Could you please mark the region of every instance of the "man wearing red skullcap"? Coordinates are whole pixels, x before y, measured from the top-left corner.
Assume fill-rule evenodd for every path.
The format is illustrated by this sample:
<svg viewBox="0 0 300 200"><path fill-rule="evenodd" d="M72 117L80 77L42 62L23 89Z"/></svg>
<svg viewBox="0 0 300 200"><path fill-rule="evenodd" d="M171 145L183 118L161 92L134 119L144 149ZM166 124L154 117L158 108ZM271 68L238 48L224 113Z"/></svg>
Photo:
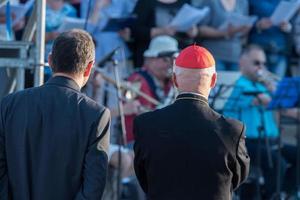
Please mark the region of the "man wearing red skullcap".
<svg viewBox="0 0 300 200"><path fill-rule="evenodd" d="M151 112L145 113L137 117L134 122L134 132L136 141L134 146L135 156L135 170L139 181L148 198L152 200L180 200L184 199L191 200L197 199L210 200L228 200L232 199L232 193L247 177L249 170L249 164L250 160L246 150L244 132L245 128L243 124L237 120L229 119L217 113L209 107L208 98L211 89L215 86L217 77L215 69L215 62L213 56L205 49L195 44L184 49L177 58L173 67L173 81L179 92L179 94L174 103L164 108Z"/></svg>

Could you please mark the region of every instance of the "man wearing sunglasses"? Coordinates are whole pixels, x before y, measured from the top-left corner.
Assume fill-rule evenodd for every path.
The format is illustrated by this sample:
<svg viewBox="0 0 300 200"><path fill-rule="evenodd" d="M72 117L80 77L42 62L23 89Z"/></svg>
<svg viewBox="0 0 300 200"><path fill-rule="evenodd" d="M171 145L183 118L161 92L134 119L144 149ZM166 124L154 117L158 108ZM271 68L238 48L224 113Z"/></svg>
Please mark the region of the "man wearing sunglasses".
<svg viewBox="0 0 300 200"><path fill-rule="evenodd" d="M246 134L247 138L247 148L252 159L251 166L257 168L258 170L255 176L259 180L265 180L263 185L263 181L259 183L263 187L259 187L259 194L264 193L265 199L270 199L276 190L277 171L278 153L277 155L278 146L279 130L275 118L274 112L267 109L267 107L271 100L271 94L276 89L273 78L270 75L266 68L266 56L262 48L256 45L249 45L242 53L239 64L240 66L241 77L235 83L232 93L224 107L224 115L232 117L240 120L246 124L247 128ZM295 159L290 160L284 158L296 158L296 148L285 145L282 149L283 157L280 161L282 174L280 174L281 179L283 180L286 167L286 161L290 163L289 174L294 174Z"/></svg>
<svg viewBox="0 0 300 200"><path fill-rule="evenodd" d="M171 77L172 73L173 56L178 50L178 42L173 38L169 36L157 36L151 40L149 47L144 53L144 63L142 69L132 74L127 80L138 85L139 85L139 90L145 93L159 102L163 103L169 95L172 87ZM137 111L136 112L126 115L126 122L127 138L128 142L132 144L133 140L134 140L132 130L133 120L136 115L141 113L147 111L155 109L157 105L156 105L141 97L137 97L136 99L140 105L142 105L144 109L143 110L139 109L132 109ZM138 107L141 108L141 106Z"/></svg>

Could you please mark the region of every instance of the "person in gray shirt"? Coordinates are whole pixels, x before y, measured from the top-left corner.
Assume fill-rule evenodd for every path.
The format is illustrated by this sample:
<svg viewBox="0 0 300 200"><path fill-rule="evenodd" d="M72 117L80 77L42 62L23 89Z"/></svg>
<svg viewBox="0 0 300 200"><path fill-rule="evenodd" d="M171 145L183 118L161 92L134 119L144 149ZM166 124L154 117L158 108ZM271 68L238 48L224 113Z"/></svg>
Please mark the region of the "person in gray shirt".
<svg viewBox="0 0 300 200"><path fill-rule="evenodd" d="M201 5L201 7L208 6L210 9L210 14L203 21L199 27L199 35L201 39L201 44L205 47L210 50L215 57L216 61L216 66L218 70L237 70L238 68L237 62L242 49L242 45L243 39L249 32L251 27L245 26L241 26L237 27L230 24L224 29L220 29L224 22L233 14L244 15L248 15L248 0L213 0L215 1L207 0L203 0Z"/></svg>

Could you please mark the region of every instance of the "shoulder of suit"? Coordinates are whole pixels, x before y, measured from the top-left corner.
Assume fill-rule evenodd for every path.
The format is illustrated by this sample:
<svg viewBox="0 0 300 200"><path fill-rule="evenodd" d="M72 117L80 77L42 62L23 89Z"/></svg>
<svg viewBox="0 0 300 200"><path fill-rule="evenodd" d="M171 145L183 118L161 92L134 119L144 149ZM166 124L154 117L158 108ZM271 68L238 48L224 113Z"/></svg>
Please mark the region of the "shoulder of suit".
<svg viewBox="0 0 300 200"><path fill-rule="evenodd" d="M243 129L244 125L241 121L231 118L229 118L225 117L226 120L228 124L230 124L233 129L235 130L239 130Z"/></svg>
<svg viewBox="0 0 300 200"><path fill-rule="evenodd" d="M221 122L222 120L223 127L226 127L230 133L234 135L239 137L242 132L243 132L244 128L244 124L238 120L232 118L226 117L222 115L220 119Z"/></svg>
<svg viewBox="0 0 300 200"><path fill-rule="evenodd" d="M146 112L139 115L135 118L135 121L151 121L159 119L159 115L163 114L161 113L165 111L167 107L170 107L168 106L160 109L157 109L152 111Z"/></svg>
<svg viewBox="0 0 300 200"><path fill-rule="evenodd" d="M8 103L14 100L15 99L24 97L28 95L30 95L40 88L41 87L32 87L34 88L29 88L19 91L9 94L2 98L2 103Z"/></svg>

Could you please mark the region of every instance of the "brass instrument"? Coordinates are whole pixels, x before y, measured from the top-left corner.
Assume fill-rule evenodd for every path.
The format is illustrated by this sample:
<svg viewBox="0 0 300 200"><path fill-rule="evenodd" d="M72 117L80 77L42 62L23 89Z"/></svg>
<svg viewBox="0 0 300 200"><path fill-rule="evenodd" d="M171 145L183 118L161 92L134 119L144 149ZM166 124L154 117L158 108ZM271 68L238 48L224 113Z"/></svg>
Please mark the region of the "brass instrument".
<svg viewBox="0 0 300 200"><path fill-rule="evenodd" d="M257 78L258 82L262 83L263 84L272 92L274 92L276 90L276 86L277 84L281 79L280 77L273 73L267 70L263 69L262 69L257 72Z"/></svg>
<svg viewBox="0 0 300 200"><path fill-rule="evenodd" d="M161 103L155 99L148 95L143 92L141 92L138 88L134 87L133 87L132 83L128 82L122 82L121 85L121 89L125 91L126 93L125 95L129 98L127 99L132 99L132 98L134 95L135 94L142 97L146 99L148 101L156 106L161 106ZM103 70L99 69L100 68L95 68L96 71L99 72L104 80L112 84L116 87L117 87L117 84L115 80L104 73ZM134 94L130 93L131 92L135 93ZM129 90L130 92L128 92Z"/></svg>

